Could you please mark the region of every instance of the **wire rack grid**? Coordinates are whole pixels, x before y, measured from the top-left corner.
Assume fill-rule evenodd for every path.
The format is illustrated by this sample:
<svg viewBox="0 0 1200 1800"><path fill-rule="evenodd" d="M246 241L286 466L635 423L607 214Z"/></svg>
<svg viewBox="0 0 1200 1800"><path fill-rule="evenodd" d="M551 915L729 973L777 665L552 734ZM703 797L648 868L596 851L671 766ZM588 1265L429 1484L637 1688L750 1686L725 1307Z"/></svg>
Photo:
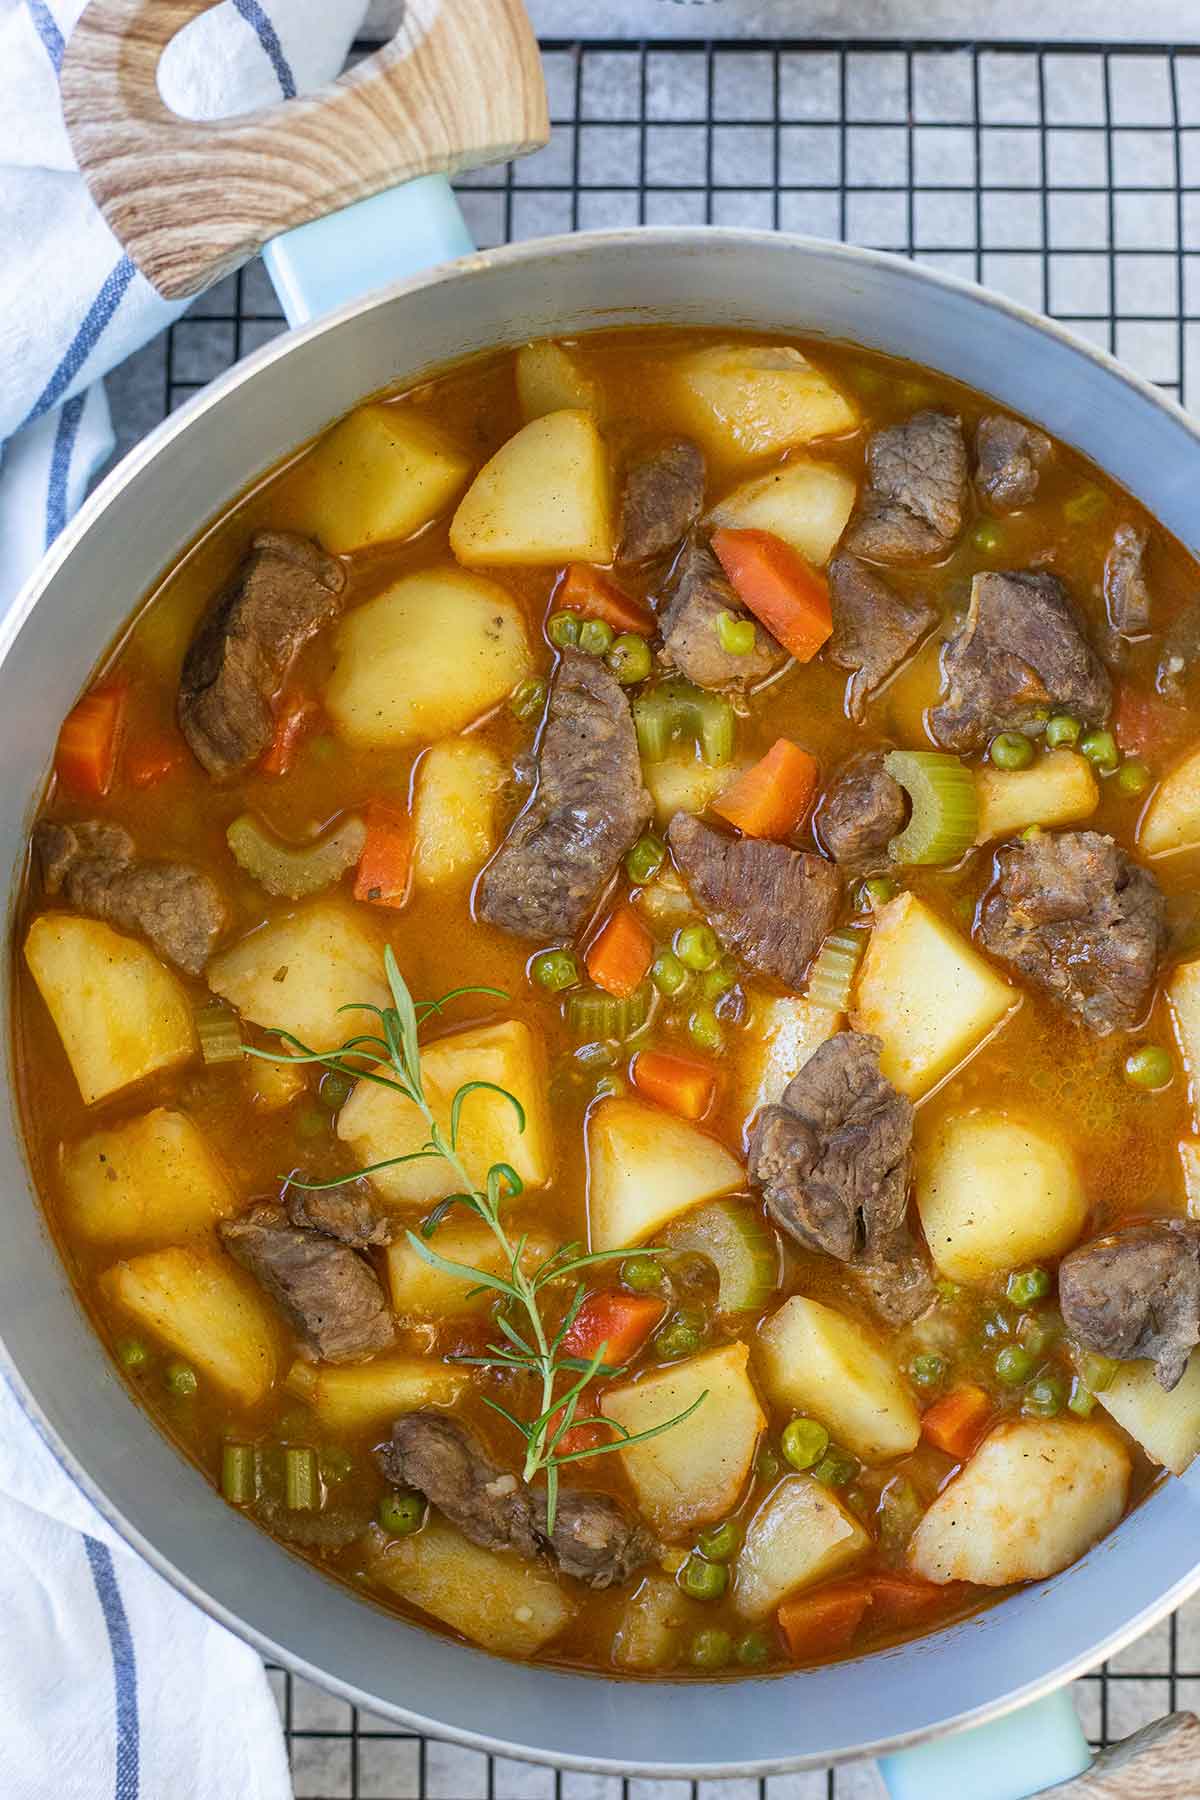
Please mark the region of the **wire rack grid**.
<svg viewBox="0 0 1200 1800"><path fill-rule="evenodd" d="M521 163L472 173L459 183L463 208L481 246L583 227L710 222L803 231L903 253L1000 290L1071 325L1185 402L1200 400L1200 49L1160 45L778 42L736 46L709 40L544 42L553 129L550 145ZM876 1800L882 1791L871 1765L756 1780L684 1783L597 1778L504 1761L401 1731L273 1668L298 1800ZM109 379L119 451L124 452L181 400L285 327L261 265L256 263L204 294L174 327ZM1075 1685L1076 1700L1090 1738L1103 1744L1177 1706L1200 1706L1200 1599Z"/></svg>

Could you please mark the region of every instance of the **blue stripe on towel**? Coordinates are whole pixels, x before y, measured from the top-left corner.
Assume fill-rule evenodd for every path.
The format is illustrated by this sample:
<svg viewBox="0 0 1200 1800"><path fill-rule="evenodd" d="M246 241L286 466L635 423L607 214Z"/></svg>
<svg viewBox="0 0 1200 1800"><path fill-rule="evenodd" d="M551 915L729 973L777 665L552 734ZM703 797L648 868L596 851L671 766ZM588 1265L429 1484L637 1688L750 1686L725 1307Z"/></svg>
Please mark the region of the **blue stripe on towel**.
<svg viewBox="0 0 1200 1800"><path fill-rule="evenodd" d="M86 400L86 395L77 395L63 406L56 432L48 481L46 507L45 546L47 550L65 525L67 516L67 487L72 457Z"/></svg>
<svg viewBox="0 0 1200 1800"><path fill-rule="evenodd" d="M114 1800L139 1800L139 1732L136 1664L132 1639L111 1553L103 1543L85 1533L82 1537L108 1634L114 1670L116 1701L116 1776Z"/></svg>
<svg viewBox="0 0 1200 1800"><path fill-rule="evenodd" d="M66 47L64 37L44 0L26 0L27 7L35 28L56 71L60 70Z"/></svg>
<svg viewBox="0 0 1200 1800"><path fill-rule="evenodd" d="M56 404L95 347L136 273L135 265L129 255L123 255L107 277L57 367L40 395L18 428L28 425Z"/></svg>
<svg viewBox="0 0 1200 1800"><path fill-rule="evenodd" d="M296 97L297 89L293 73L273 24L258 0L233 0L233 5L239 14L254 31L277 76L283 97L287 99Z"/></svg>

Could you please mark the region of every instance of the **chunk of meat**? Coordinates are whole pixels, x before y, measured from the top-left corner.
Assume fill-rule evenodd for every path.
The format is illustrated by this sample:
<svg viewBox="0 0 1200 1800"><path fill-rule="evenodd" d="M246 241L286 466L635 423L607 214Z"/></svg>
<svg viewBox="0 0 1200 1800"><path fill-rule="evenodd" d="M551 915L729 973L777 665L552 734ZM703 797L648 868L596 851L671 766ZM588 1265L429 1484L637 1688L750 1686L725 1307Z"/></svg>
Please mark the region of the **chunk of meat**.
<svg viewBox="0 0 1200 1800"><path fill-rule="evenodd" d="M631 461L625 472L621 497L618 560L622 562L642 562L677 547L700 515L703 506L705 479L705 458L697 445L686 438L676 438Z"/></svg>
<svg viewBox="0 0 1200 1800"><path fill-rule="evenodd" d="M291 1225L283 1208L273 1203L260 1203L244 1216L220 1222L219 1233L224 1246L276 1301L299 1337L306 1353L317 1360L335 1363L358 1361L388 1347L394 1340L394 1325L379 1280L370 1264L349 1247L316 1232Z"/></svg>
<svg viewBox="0 0 1200 1800"><path fill-rule="evenodd" d="M711 550L693 539L688 543L674 571L671 591L658 617L663 638L663 658L695 684L709 689L748 685L762 680L787 654L772 635L754 621L755 640L753 649L741 656L724 649L718 635L718 620L724 611L738 620L750 619Z"/></svg>
<svg viewBox="0 0 1200 1800"><path fill-rule="evenodd" d="M574 936L584 924L622 857L644 830L653 807L643 782L634 726L626 694L598 658L567 651L563 656L553 683L540 746L536 789L479 879L476 902L479 918L520 937L550 939Z"/></svg>
<svg viewBox="0 0 1200 1800"><path fill-rule="evenodd" d="M1194 666L1200 659L1200 600L1192 600L1185 605L1163 634L1162 647L1156 670L1155 686L1158 693L1171 701L1182 702L1187 699L1187 680Z"/></svg>
<svg viewBox="0 0 1200 1800"><path fill-rule="evenodd" d="M891 1320L910 1318L931 1303L933 1282L906 1229L906 1212L912 1160L913 1106L880 1073L881 1039L845 1030L822 1043L784 1090L780 1103L763 1109L754 1127L749 1152L749 1179L762 1190L771 1217L798 1242L861 1269L874 1304Z"/></svg>
<svg viewBox="0 0 1200 1800"><path fill-rule="evenodd" d="M962 529L968 490L967 456L960 420L955 416L925 409L899 425L874 433L867 447L868 484L844 540L846 548L873 561L907 563L945 555Z"/></svg>
<svg viewBox="0 0 1200 1800"><path fill-rule="evenodd" d="M994 511L1009 512L1028 506L1036 495L1042 469L1052 453L1052 444L1047 434L1007 415L988 415L980 420L976 435L976 487L982 501Z"/></svg>
<svg viewBox="0 0 1200 1800"><path fill-rule="evenodd" d="M1059 1269L1059 1298L1066 1330L1086 1348L1118 1360L1154 1358L1158 1383L1169 1392L1182 1378L1190 1351L1200 1342L1200 1226L1190 1222L1163 1220L1127 1228L1083 1245L1064 1258Z"/></svg>
<svg viewBox="0 0 1200 1800"><path fill-rule="evenodd" d="M974 576L967 619L943 651L943 699L929 719L934 736L943 747L961 753L981 749L998 729L1021 727L1047 707L1061 707L1086 724L1102 723L1111 709L1112 693L1108 671L1089 643L1063 583L1048 573L985 572Z"/></svg>
<svg viewBox="0 0 1200 1800"><path fill-rule="evenodd" d="M275 729L275 698L292 662L304 644L339 616L346 576L342 565L310 540L288 532L261 531L252 538L249 552L229 586L219 594L200 622L184 657L177 714L183 735L204 769L215 778L228 778L246 770L271 744Z"/></svg>
<svg viewBox="0 0 1200 1800"><path fill-rule="evenodd" d="M833 631L825 652L836 666L853 672L847 687L847 708L853 721L861 723L870 697L913 651L938 618L937 607L924 595L901 595L856 557L842 552L830 564L828 574Z"/></svg>
<svg viewBox="0 0 1200 1800"><path fill-rule="evenodd" d="M1149 1004L1165 939L1165 900L1156 880L1108 837L1089 831L1040 834L997 852L998 883L983 907L980 930L985 945L1101 1035L1135 1026Z"/></svg>
<svg viewBox="0 0 1200 1800"><path fill-rule="evenodd" d="M306 1189L288 1186L285 1204L289 1222L297 1228L315 1231L357 1249L387 1245L392 1239L392 1227L389 1219L377 1211L372 1200L363 1188L352 1182L346 1182L334 1188Z"/></svg>
<svg viewBox="0 0 1200 1800"><path fill-rule="evenodd" d="M725 945L751 966L795 990L802 985L809 963L836 918L843 886L836 868L822 857L775 842L729 837L689 813L675 813L668 828L668 841L675 861L691 895Z"/></svg>
<svg viewBox="0 0 1200 1800"><path fill-rule="evenodd" d="M1123 637L1130 638L1145 635L1151 628L1151 595L1144 571L1144 560L1149 533L1126 523L1116 529L1104 567L1104 591L1108 618L1113 630Z"/></svg>
<svg viewBox="0 0 1200 1800"><path fill-rule="evenodd" d="M491 1550L510 1550L529 1559L548 1552L564 1572L598 1589L622 1583L655 1555L655 1542L644 1526L606 1494L560 1487L553 1534L546 1533L547 1508L544 1490L533 1491L493 1462L467 1427L456 1420L430 1411L417 1411L395 1420L390 1440L376 1453L385 1477L396 1486L415 1488L471 1541Z"/></svg>
<svg viewBox="0 0 1200 1800"><path fill-rule="evenodd" d="M857 754L841 766L819 804L814 821L819 840L837 863L865 874L890 866L888 844L906 825L907 804L903 788L886 772L882 750Z"/></svg>
<svg viewBox="0 0 1200 1800"><path fill-rule="evenodd" d="M72 907L119 929L141 933L159 953L191 974L201 974L230 916L220 889L208 874L183 864L138 860L133 838L120 826L99 822L68 824L43 819L34 829L33 845L46 893L53 896L61 892Z"/></svg>

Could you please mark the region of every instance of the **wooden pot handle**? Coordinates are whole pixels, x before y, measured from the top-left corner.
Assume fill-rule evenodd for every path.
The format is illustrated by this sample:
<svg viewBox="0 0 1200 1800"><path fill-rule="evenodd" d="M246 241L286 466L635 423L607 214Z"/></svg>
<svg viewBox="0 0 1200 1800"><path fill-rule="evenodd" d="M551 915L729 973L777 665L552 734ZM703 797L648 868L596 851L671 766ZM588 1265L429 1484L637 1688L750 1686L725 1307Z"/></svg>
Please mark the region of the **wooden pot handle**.
<svg viewBox="0 0 1200 1800"><path fill-rule="evenodd" d="M507 160L545 144L549 128L538 46L520 0L409 0L401 26L392 41L317 92L219 122L185 120L167 109L155 79L160 55L178 31L217 0L90 0L71 37L60 74L64 118L76 159L99 209L136 265L166 299L192 296L248 258L279 233L417 176Z"/></svg>
<svg viewBox="0 0 1200 1800"><path fill-rule="evenodd" d="M1046 1791L1041 1800L1196 1800L1200 1793L1200 1721L1193 1713L1173 1713L1103 1751L1086 1773Z"/></svg>

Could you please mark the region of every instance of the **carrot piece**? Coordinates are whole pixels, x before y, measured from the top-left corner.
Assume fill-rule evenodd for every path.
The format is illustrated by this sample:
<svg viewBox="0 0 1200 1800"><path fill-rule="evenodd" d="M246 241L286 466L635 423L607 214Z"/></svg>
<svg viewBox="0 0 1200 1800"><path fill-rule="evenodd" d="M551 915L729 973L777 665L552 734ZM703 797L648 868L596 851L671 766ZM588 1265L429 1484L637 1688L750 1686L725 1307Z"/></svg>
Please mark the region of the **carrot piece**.
<svg viewBox="0 0 1200 1800"><path fill-rule="evenodd" d="M367 838L357 868L353 894L356 900L398 909L405 905L408 894L413 842L412 826L408 815L379 802L371 802L366 809Z"/></svg>
<svg viewBox="0 0 1200 1800"><path fill-rule="evenodd" d="M921 1624L949 1608L959 1597L962 1584L952 1583L942 1585L899 1574L888 1573L871 1576L871 1623L881 1630L902 1630Z"/></svg>
<svg viewBox="0 0 1200 1800"><path fill-rule="evenodd" d="M659 1051L642 1051L635 1057L632 1068L632 1078L635 1088L648 1099L686 1119L699 1120L708 1112L716 1092L716 1076L711 1068L687 1058Z"/></svg>
<svg viewBox="0 0 1200 1800"><path fill-rule="evenodd" d="M814 756L782 736L758 762L748 769L712 802L713 810L749 837L779 839L797 830L811 802L817 784L818 766Z"/></svg>
<svg viewBox="0 0 1200 1800"><path fill-rule="evenodd" d="M312 728L320 714L320 708L315 701L305 695L296 695L284 703L277 716L275 738L259 760L258 772L270 776L281 776L287 773L294 762L302 740Z"/></svg>
<svg viewBox="0 0 1200 1800"><path fill-rule="evenodd" d="M553 609L571 611L607 622L615 631L651 635L655 628L655 620L650 611L624 592L612 578L588 564L575 563L568 566L565 577L553 597Z"/></svg>
<svg viewBox="0 0 1200 1800"><path fill-rule="evenodd" d="M654 948L653 940L638 915L629 904L623 903L616 908L588 949L585 960L588 973L594 983L616 998L625 998L632 994L645 977L653 960Z"/></svg>
<svg viewBox="0 0 1200 1800"><path fill-rule="evenodd" d="M778 1608L777 1621L792 1657L799 1662L829 1654L848 1645L872 1601L870 1581L862 1578L829 1584L812 1591L798 1594L784 1601Z"/></svg>
<svg viewBox="0 0 1200 1800"><path fill-rule="evenodd" d="M169 776L184 763L186 753L183 741L178 736L164 734L136 739L127 744L122 760L123 775L130 785L138 789L150 788Z"/></svg>
<svg viewBox="0 0 1200 1800"><path fill-rule="evenodd" d="M723 528L712 535L712 547L741 602L799 663L810 661L832 633L833 625L827 582L785 541L764 530Z"/></svg>
<svg viewBox="0 0 1200 1800"><path fill-rule="evenodd" d="M586 1390L577 1399L575 1421L559 1440L554 1450L555 1456L563 1456L585 1450L592 1450L611 1440L613 1430L596 1411L599 1397L590 1390ZM551 1417L547 1431L547 1441L551 1440L560 1423L564 1409L560 1406Z"/></svg>
<svg viewBox="0 0 1200 1800"><path fill-rule="evenodd" d="M971 1383L952 1390L928 1408L921 1417L922 1434L936 1447L958 1460L963 1460L972 1453L983 1434L993 1410L993 1403L984 1390Z"/></svg>
<svg viewBox="0 0 1200 1800"><path fill-rule="evenodd" d="M80 700L68 715L60 729L55 758L56 773L65 786L80 795L102 797L108 794L113 780L129 688L124 682L112 682L93 689Z"/></svg>
<svg viewBox="0 0 1200 1800"><path fill-rule="evenodd" d="M1178 741L1186 725L1186 719L1180 707L1141 691L1127 682L1122 682L1118 687L1113 713L1112 725L1118 746L1124 754L1143 755L1147 753L1169 751Z"/></svg>
<svg viewBox="0 0 1200 1800"><path fill-rule="evenodd" d="M589 1360L605 1344L605 1363L616 1365L629 1361L663 1317L666 1310L665 1302L652 1296L628 1294L614 1290L602 1290L589 1295L584 1301L562 1340L561 1355Z"/></svg>

